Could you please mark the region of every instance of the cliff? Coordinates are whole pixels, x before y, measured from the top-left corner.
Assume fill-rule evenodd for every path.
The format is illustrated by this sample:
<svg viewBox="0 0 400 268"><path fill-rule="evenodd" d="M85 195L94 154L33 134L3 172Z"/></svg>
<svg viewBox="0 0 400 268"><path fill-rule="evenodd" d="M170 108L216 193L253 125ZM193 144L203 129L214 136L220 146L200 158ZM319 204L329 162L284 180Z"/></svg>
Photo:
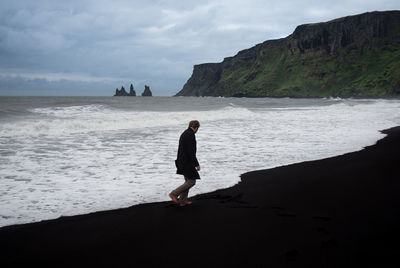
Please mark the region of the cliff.
<svg viewBox="0 0 400 268"><path fill-rule="evenodd" d="M177 96L198 96L299 97L400 97L400 11L387 11L385 12L373 12L336 19L328 22L302 25L298 26L292 34L285 38L267 41L245 50L239 52L236 56L225 58L223 62L195 65L191 76Z"/></svg>

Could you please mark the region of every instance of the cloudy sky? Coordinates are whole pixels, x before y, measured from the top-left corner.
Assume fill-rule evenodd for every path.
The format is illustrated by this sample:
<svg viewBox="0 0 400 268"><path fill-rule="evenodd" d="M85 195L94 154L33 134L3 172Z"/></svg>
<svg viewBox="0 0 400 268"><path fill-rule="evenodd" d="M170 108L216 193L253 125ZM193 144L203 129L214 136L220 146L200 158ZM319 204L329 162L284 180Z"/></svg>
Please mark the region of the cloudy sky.
<svg viewBox="0 0 400 268"><path fill-rule="evenodd" d="M399 0L270 0L215 0L211 1L193 0L72 0L68 1L46 0L0 0L0 95L111 95L123 85L128 89L132 82L137 93L141 93L145 85L149 85L154 95L163 96L173 95L179 91L192 73L193 65L209 62L221 62L224 57L233 56L239 51L253 46L266 40L285 37L291 34L297 25L326 21L340 17L371 11L400 10Z"/></svg>

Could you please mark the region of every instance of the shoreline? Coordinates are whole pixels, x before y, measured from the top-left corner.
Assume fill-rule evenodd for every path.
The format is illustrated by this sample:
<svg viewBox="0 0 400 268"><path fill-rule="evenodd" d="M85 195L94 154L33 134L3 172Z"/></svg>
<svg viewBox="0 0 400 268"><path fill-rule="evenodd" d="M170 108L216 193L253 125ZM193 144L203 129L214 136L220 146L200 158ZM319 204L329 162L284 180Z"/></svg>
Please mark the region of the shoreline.
<svg viewBox="0 0 400 268"><path fill-rule="evenodd" d="M339 267L348 266L357 267L372 265L390 267L400 265L398 257L400 253L398 225L400 221L400 200L396 197L400 191L396 158L400 147L400 127L395 127L381 132L389 134L375 144L358 151L324 159L304 162L263 170L249 172L241 175L242 181L232 187L192 197L193 205L181 208L170 202L147 203L125 208L18 225L0 227L0 255L3 263L12 265L31 264L61 266L114 265L123 266L144 263L151 267L174 266L182 262L195 267L206 266L215 267L259 265L277 267Z"/></svg>

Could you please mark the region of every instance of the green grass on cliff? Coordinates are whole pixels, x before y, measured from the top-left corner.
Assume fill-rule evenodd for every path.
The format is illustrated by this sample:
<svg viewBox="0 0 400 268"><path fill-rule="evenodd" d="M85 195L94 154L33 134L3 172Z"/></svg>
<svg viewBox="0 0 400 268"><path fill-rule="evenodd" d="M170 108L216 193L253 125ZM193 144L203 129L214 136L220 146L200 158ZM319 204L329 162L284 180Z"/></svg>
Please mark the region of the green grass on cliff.
<svg viewBox="0 0 400 268"><path fill-rule="evenodd" d="M387 12L374 12L341 18L325 23L310 24L299 26L294 33L286 38L267 41L252 48L241 52L237 56L228 58L220 64L197 66L192 76L178 95L221 96L238 96L299 97L327 97L331 96L348 97L400 97L400 11L389 11Z"/></svg>
<svg viewBox="0 0 400 268"><path fill-rule="evenodd" d="M392 45L379 48L366 46L360 48L350 47L342 49L332 56L325 51L321 50L305 53L297 53L293 55L287 50L276 48L268 51L268 58L259 57L250 64L237 65L232 69L224 69L220 80L231 84L224 88L223 95L232 96L239 93L251 96L270 96L317 97L340 96L344 97L355 96L363 97L397 95L396 88L399 88L400 74L400 47Z"/></svg>

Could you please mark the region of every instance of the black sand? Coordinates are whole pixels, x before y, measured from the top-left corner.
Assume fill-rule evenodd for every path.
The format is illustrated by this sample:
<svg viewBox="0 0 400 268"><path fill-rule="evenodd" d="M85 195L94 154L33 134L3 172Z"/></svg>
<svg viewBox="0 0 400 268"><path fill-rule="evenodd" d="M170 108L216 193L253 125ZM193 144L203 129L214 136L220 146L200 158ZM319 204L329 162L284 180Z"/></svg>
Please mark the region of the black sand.
<svg viewBox="0 0 400 268"><path fill-rule="evenodd" d="M101 266L114 267L281 267L400 267L400 183L399 168L400 126L383 132L390 135L361 151L327 159L302 163L266 170L252 172L242 175L242 182L234 187L194 197L192 206L179 208L171 202L166 202L138 205L129 208L58 219L31 224L11 226L0 228L0 257L1 267L15 267L22 264L26 267L33 265L59 267Z"/></svg>

